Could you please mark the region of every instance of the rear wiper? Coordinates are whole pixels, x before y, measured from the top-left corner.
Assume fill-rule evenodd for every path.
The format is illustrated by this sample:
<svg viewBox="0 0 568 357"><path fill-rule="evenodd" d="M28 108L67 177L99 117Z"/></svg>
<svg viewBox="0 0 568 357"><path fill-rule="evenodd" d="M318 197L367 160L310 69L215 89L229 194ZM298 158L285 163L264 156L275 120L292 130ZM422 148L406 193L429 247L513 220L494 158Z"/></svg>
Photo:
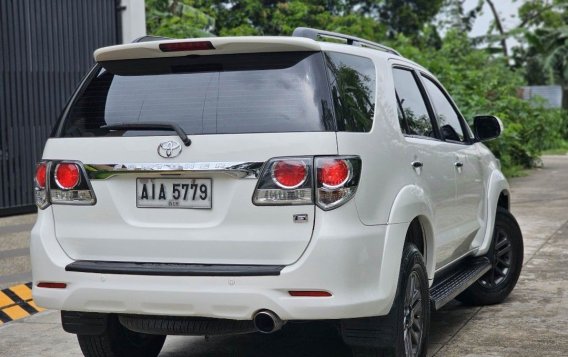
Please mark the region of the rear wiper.
<svg viewBox="0 0 568 357"><path fill-rule="evenodd" d="M191 141L187 135L180 126L174 123L157 123L146 122L142 123L121 123L109 125L102 126L101 129L114 130L146 130L144 131L158 130L175 131L181 139L186 146L190 146Z"/></svg>

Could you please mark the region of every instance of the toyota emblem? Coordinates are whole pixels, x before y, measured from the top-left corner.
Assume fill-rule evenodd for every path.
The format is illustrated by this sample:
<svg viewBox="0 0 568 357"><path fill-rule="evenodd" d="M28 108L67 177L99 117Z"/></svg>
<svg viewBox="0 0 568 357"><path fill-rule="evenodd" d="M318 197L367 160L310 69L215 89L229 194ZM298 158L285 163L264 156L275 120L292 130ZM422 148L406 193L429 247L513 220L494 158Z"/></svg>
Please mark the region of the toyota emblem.
<svg viewBox="0 0 568 357"><path fill-rule="evenodd" d="M172 158L176 157L181 153L182 149L181 144L176 141L170 140L172 141L168 141L160 143L157 151L160 156L166 158Z"/></svg>

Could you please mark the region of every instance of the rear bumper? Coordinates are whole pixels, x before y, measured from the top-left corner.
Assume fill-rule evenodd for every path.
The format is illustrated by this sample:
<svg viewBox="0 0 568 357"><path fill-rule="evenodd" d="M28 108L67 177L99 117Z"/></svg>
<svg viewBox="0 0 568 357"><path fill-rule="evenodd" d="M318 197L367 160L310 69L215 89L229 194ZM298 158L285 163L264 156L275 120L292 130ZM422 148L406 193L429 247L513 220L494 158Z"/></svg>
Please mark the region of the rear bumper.
<svg viewBox="0 0 568 357"><path fill-rule="evenodd" d="M195 316L242 320L251 319L254 313L262 309L273 310L282 320L334 319L384 315L388 313L395 296L402 250L407 224L367 226L361 224L352 201L339 209L327 212L318 212L312 240L300 259L293 264L283 268L278 276L175 276L133 275L67 271L64 267L75 262L66 255L57 242L51 208L41 211L32 232L31 247L33 278L33 294L37 304L46 308L74 311L179 316ZM331 293L333 297L293 297L288 294L289 290L323 290ZM37 288L37 282L67 282L67 289Z"/></svg>

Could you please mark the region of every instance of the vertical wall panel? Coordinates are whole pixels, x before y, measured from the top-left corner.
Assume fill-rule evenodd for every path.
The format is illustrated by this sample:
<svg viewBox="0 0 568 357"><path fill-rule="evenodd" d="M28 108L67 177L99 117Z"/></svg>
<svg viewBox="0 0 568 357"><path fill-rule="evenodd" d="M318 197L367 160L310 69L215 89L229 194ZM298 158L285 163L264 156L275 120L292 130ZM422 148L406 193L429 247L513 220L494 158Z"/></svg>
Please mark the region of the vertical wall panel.
<svg viewBox="0 0 568 357"><path fill-rule="evenodd" d="M79 82L93 64L92 52L99 47L115 44L118 32L116 20L116 0L0 0L0 174L0 215L33 210L33 193L32 186L35 163L41 156L43 147L63 107Z"/></svg>

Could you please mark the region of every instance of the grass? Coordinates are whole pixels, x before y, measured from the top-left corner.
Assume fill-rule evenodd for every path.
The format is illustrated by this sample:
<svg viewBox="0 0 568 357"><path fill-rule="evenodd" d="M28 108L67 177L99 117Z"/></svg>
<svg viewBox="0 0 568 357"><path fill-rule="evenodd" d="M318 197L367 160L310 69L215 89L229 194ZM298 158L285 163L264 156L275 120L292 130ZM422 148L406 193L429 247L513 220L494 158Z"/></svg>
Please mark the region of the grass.
<svg viewBox="0 0 568 357"><path fill-rule="evenodd" d="M543 151L542 155L565 155L568 153L568 149L564 148L560 148L556 149L551 149Z"/></svg>
<svg viewBox="0 0 568 357"><path fill-rule="evenodd" d="M550 149L542 151L542 155L566 155L568 152L568 141L564 140L555 148Z"/></svg>

